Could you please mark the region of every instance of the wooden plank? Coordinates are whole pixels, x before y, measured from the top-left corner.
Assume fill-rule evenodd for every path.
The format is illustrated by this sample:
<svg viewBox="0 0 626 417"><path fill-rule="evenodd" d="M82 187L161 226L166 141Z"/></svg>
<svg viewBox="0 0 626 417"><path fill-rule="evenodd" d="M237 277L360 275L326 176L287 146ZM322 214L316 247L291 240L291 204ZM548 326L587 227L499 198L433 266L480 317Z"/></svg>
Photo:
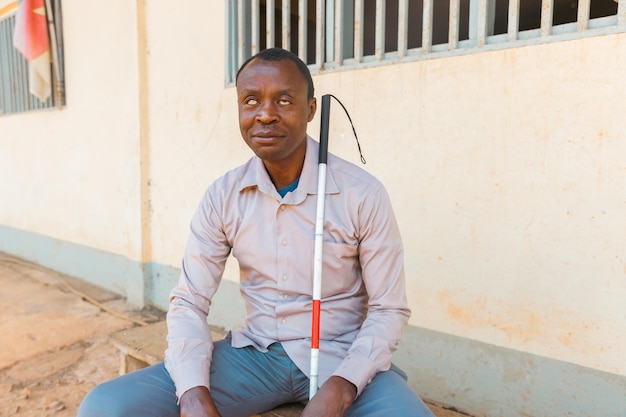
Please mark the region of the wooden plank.
<svg viewBox="0 0 626 417"><path fill-rule="evenodd" d="M290 403L278 407L274 409L260 414L251 416L252 417L299 417L304 409L303 405L299 403Z"/></svg>
<svg viewBox="0 0 626 417"><path fill-rule="evenodd" d="M120 350L120 374L131 372L163 361L165 349L167 348L166 336L167 332L166 321L160 321L146 326L141 326L123 330L115 333L110 336L110 342ZM304 407L304 405L297 403L292 403L283 405L277 408L252 417L299 417ZM223 338L225 334L224 329L209 325L213 340L219 340Z"/></svg>
<svg viewBox="0 0 626 417"><path fill-rule="evenodd" d="M120 374L122 374L161 362L164 358L164 354L167 347L166 335L167 335L166 321L160 321L155 323L123 330L110 335L110 342L121 351L121 355ZM225 334L224 330L218 327L210 326L212 336L214 340L219 340L223 338Z"/></svg>

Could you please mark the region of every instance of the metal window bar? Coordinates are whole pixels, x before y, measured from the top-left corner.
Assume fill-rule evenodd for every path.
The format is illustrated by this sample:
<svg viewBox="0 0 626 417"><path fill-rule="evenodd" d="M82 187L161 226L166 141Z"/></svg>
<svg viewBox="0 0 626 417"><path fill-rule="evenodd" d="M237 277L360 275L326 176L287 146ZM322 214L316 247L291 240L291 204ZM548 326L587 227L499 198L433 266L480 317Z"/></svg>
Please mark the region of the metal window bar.
<svg viewBox="0 0 626 417"><path fill-rule="evenodd" d="M316 0L316 52L315 65L319 68L323 67L324 60L325 46L324 48L325 40L325 19L324 6L325 0Z"/></svg>
<svg viewBox="0 0 626 417"><path fill-rule="evenodd" d="M433 0L424 0L423 5L423 14L422 18L423 22L422 27L422 54L427 54L431 52L432 42L432 33L433 11Z"/></svg>
<svg viewBox="0 0 626 417"><path fill-rule="evenodd" d="M251 51L251 56L257 54L260 50L260 0L252 0L250 9L251 19L251 43L250 47Z"/></svg>
<svg viewBox="0 0 626 417"><path fill-rule="evenodd" d="M8 25L7 21L0 22L0 114L7 113L9 108L8 93L9 95L8 86L8 79L9 81L8 73L9 69L8 62L9 59L8 54L8 48L4 39L7 39L6 33Z"/></svg>
<svg viewBox="0 0 626 417"><path fill-rule="evenodd" d="M587 30L589 25L590 10L591 2L590 0L578 0L577 21L577 31L581 32Z"/></svg>
<svg viewBox="0 0 626 417"><path fill-rule="evenodd" d="M239 63L237 59L238 53L236 45L238 45L237 38L237 21L235 20L237 3L232 0L226 0L226 7L225 46L225 82L230 83L235 81L236 73L239 67Z"/></svg>
<svg viewBox="0 0 626 417"><path fill-rule="evenodd" d="M284 49L291 50L291 6L291 0L282 0L282 48Z"/></svg>
<svg viewBox="0 0 626 417"><path fill-rule="evenodd" d="M0 114L8 113L10 104L8 99L9 95L9 86L8 82L9 78L9 67L8 63L9 59L7 42L3 40L8 38L6 34L7 32L8 24L7 20L0 22Z"/></svg>
<svg viewBox="0 0 626 417"><path fill-rule="evenodd" d="M508 40L512 42L518 39L519 25L520 4L520 0L509 0L508 15L508 29L507 27L508 34Z"/></svg>
<svg viewBox="0 0 626 417"><path fill-rule="evenodd" d="M397 43L398 53L398 57L403 58L407 53L407 46L408 24L408 0L399 0L398 9L398 38Z"/></svg>
<svg viewBox="0 0 626 417"><path fill-rule="evenodd" d="M334 62L335 66L340 67L343 63L343 47L344 43L343 28L343 0L336 0L335 3L334 30Z"/></svg>
<svg viewBox="0 0 626 417"><path fill-rule="evenodd" d="M267 0L266 3L266 45L267 49L275 47L274 25L275 25L275 0Z"/></svg>
<svg viewBox="0 0 626 417"><path fill-rule="evenodd" d="M29 72L27 60L13 47L13 34L15 27L15 14L0 21L0 115L5 115L32 111L54 107L59 99L55 93L58 76L52 70L52 63L50 64L52 88L50 97L42 102L30 93L28 76ZM62 58L60 36L57 40L57 55ZM50 35L56 37L58 32ZM60 105L64 101L61 96ZM52 41L50 47L54 47Z"/></svg>
<svg viewBox="0 0 626 417"><path fill-rule="evenodd" d="M21 54L17 53L13 54L12 64L13 70L13 77L17 89L15 94L17 105L17 111L24 112L31 109L30 93L28 83L28 64Z"/></svg>
<svg viewBox="0 0 626 417"><path fill-rule="evenodd" d="M449 21L448 46L448 50L456 50L458 46L459 36L460 12L460 0L450 0Z"/></svg>
<svg viewBox="0 0 626 417"><path fill-rule="evenodd" d="M490 19L492 5L495 9L495 0L470 0L470 20L469 24L470 28L470 39L475 39L477 47L482 47L486 45L488 34L493 33L493 26L492 19Z"/></svg>
<svg viewBox="0 0 626 417"><path fill-rule="evenodd" d="M308 23L308 7L307 1L303 1L299 1L298 16L298 54L301 60L307 63L308 51L307 45Z"/></svg>
<svg viewBox="0 0 626 417"><path fill-rule="evenodd" d="M245 58L246 47L245 40L246 36L245 35L245 18L244 14L245 10L244 3L245 0L238 0L237 7L237 36L238 40L237 45L238 55L237 59L238 65L244 62Z"/></svg>
<svg viewBox="0 0 626 417"><path fill-rule="evenodd" d="M335 16L334 12L335 10L335 0L326 0L325 7L326 13L324 17L325 21L325 43L323 47L325 48L325 57L324 62L332 62L334 59L334 38Z"/></svg>
<svg viewBox="0 0 626 417"><path fill-rule="evenodd" d="M554 4L554 0L542 0L541 9L541 21L540 32L542 37L549 36L552 32L553 20Z"/></svg>
<svg viewBox="0 0 626 417"><path fill-rule="evenodd" d="M346 65L374 64L390 59L413 59L432 53L453 52L461 48L483 47L490 43L523 42L533 38L546 37L571 32L581 33L602 28L617 27L618 32L626 31L626 0L617 0L617 15L590 20L593 0L577 0L577 22L554 27L555 0L541 0L540 24L538 28L520 32L521 0L508 0L506 33L494 37L496 0L469 0L469 21L460 22L462 5L467 3L457 0L449 0L448 29L448 45L434 45L433 34L440 19L434 12L435 5L439 6L438 0L423 0L421 14L411 9L411 0L397 0L397 43L396 54L390 56L385 48L387 0L376 0L372 27L365 26L365 7L375 0L299 0L297 10L298 27L297 46L299 56L316 71L325 67L336 68ZM288 0L263 0L226 0L228 4L227 11L230 23L226 31L230 44L236 46L227 52L230 81L241 62L261 49L261 5L266 4L265 47L273 47L278 37L282 34L282 47L292 50L291 33L291 13L295 3ZM421 45L410 48L409 30L418 18L422 20ZM315 8L314 39L309 39L308 21L309 3ZM363 57L367 38L373 41L373 56ZM469 23L469 42L461 39L461 27ZM279 29L276 25L276 6L283 12ZM309 41L313 41L315 46L313 62L308 60L311 45ZM7 96L7 84L2 84L2 95ZM38 102L23 104L27 106L38 106Z"/></svg>
<svg viewBox="0 0 626 417"><path fill-rule="evenodd" d="M10 22L7 34L7 39L9 47L9 94L9 98L13 108L12 113L26 111L26 101L28 93L27 74L23 74L21 56L12 46L11 40L15 25L15 17Z"/></svg>
<svg viewBox="0 0 626 417"><path fill-rule="evenodd" d="M363 55L363 50L364 32L363 28L364 16L364 0L355 0L354 21L354 62L358 64L362 61Z"/></svg>
<svg viewBox="0 0 626 417"><path fill-rule="evenodd" d="M376 12L375 35L375 56L377 61L382 61L384 56L385 48L385 20L386 4L386 0L376 0Z"/></svg>
<svg viewBox="0 0 626 417"><path fill-rule="evenodd" d="M342 40L342 54L343 60L354 57L354 28L355 24L354 17L355 10L354 5L354 0L349 1L341 0L342 6L342 30L341 34Z"/></svg>

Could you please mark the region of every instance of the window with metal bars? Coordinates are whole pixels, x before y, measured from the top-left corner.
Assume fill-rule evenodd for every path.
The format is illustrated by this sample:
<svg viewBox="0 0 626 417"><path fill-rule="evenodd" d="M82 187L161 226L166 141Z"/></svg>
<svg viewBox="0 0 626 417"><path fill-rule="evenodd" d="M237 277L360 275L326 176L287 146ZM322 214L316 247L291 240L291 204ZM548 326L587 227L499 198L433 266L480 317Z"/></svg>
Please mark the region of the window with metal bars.
<svg viewBox="0 0 626 417"><path fill-rule="evenodd" d="M61 108L65 103L65 97L63 85L63 50L60 0L52 2L46 1L46 7L49 47L50 93L48 97L42 100L30 92L29 63L25 57L14 45L14 36L17 17L17 2L13 3L14 7L4 16L0 16L0 116L5 115L55 108Z"/></svg>
<svg viewBox="0 0 626 417"><path fill-rule="evenodd" d="M276 46L291 50L308 64L313 72L385 64L462 53L478 52L487 46L514 47L537 41L546 42L579 36L589 36L626 31L626 0L226 0L227 36L226 83L232 83L238 67L248 58L263 49Z"/></svg>

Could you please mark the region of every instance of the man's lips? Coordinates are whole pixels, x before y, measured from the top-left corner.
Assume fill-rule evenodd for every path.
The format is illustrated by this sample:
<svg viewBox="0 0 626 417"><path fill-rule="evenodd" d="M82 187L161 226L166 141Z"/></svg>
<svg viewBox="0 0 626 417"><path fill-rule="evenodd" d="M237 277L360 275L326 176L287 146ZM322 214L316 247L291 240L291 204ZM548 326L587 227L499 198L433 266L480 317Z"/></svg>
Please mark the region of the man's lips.
<svg viewBox="0 0 626 417"><path fill-rule="evenodd" d="M284 136L284 135L279 132L254 132L256 133L252 133L252 137L259 140L268 140L280 138Z"/></svg>

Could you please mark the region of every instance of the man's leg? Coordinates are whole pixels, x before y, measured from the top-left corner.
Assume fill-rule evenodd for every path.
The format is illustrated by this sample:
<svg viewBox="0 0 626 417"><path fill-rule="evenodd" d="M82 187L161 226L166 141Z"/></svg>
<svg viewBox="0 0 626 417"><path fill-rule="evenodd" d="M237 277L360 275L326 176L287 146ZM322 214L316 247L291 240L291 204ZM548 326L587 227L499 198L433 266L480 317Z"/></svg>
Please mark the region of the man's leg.
<svg viewBox="0 0 626 417"><path fill-rule="evenodd" d="M296 397L298 392L308 389L308 379L297 367L292 361L279 343L274 343L268 348L270 352L262 353L252 347L238 348L231 347L229 343L220 344L216 343L211 366L211 389L212 397L222 417L246 417L269 410L285 403L297 401Z"/></svg>
<svg viewBox="0 0 626 417"><path fill-rule="evenodd" d="M280 344L271 345L268 353L262 353L251 347L238 349L231 347L229 341L220 341L215 343L211 368L211 391L212 397L222 417L245 417L271 409L280 404L295 401L294 392L306 390L306 384L302 384L302 380L306 378L290 359ZM119 417L136 416L159 417L176 417L180 414L175 393L175 386L163 363L127 374L99 385L86 396L78 411L77 417ZM293 386L296 380L302 386Z"/></svg>
<svg viewBox="0 0 626 417"><path fill-rule="evenodd" d="M77 417L120 417L135 416L158 417L179 417L180 413L176 398L174 385L164 365L161 363L153 366L129 373L99 385L86 395L78 410Z"/></svg>
<svg viewBox="0 0 626 417"><path fill-rule="evenodd" d="M393 365L389 371L378 373L374 378L370 384L368 384L361 394L350 407L347 411L344 417L370 417L391 416L414 417L434 417L433 413L428 408L409 386L406 381L406 375L398 368Z"/></svg>

